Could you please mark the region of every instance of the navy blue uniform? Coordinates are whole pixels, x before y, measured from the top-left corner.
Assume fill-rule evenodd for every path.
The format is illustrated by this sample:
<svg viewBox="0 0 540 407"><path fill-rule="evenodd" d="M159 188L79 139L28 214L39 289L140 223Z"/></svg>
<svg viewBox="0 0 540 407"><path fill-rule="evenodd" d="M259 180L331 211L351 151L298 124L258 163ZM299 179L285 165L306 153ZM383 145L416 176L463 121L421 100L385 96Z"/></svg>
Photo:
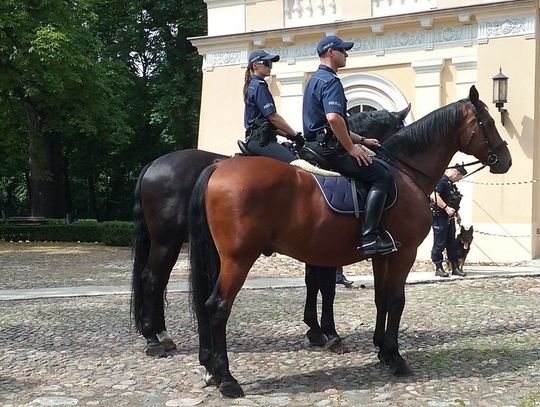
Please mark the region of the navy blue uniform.
<svg viewBox="0 0 540 407"><path fill-rule="evenodd" d="M267 118L271 114L276 112L274 100L269 90L268 85L261 76L255 75L251 79L247 91L245 100L244 123L245 130L251 130L255 127L256 123ZM266 156L280 160L289 163L296 158L291 151L277 142L275 135L266 146L261 146L257 138L249 138L247 145L252 152L258 155Z"/></svg>
<svg viewBox="0 0 540 407"><path fill-rule="evenodd" d="M317 132L325 128L330 131L330 127L326 119L326 114L331 113L338 113L347 121L347 101L341 81L333 70L329 67L325 65L319 65L318 69L313 75L308 82L304 92L303 105L303 125L304 135L307 141L315 141L315 137Z"/></svg>
<svg viewBox="0 0 540 407"><path fill-rule="evenodd" d="M446 249L449 262L454 264L458 261L455 223L453 218L449 217L447 213L437 206L433 217L432 224L434 239L431 255L431 259L435 264L442 263L443 259L442 253ZM452 187L452 183L446 175L443 176L437 185L435 190L445 203L450 201L450 192Z"/></svg>
<svg viewBox="0 0 540 407"><path fill-rule="evenodd" d="M347 100L340 79L332 69L325 65L319 65L318 69L309 80L304 91L303 106L303 127L306 140L315 141L317 132L323 129L331 131L325 114L332 113L338 113L345 120L348 130L347 115ZM355 158L346 151L336 137L332 135L330 142L325 145L317 144L316 149L318 153L324 156L334 169L345 175L367 183L371 186L383 191L388 192L392 185L393 180L389 171L381 164L375 161L371 164L360 166Z"/></svg>

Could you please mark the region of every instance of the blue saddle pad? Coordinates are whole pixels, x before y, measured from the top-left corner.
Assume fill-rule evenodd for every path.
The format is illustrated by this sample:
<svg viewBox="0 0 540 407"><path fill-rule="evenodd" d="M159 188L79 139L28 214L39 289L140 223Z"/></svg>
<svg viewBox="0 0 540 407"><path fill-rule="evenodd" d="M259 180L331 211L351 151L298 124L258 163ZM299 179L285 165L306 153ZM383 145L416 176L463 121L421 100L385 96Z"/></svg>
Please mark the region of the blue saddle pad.
<svg viewBox="0 0 540 407"><path fill-rule="evenodd" d="M328 205L334 212L341 214L355 215L354 207L351 183L348 179L342 176L324 176L312 173L312 174ZM359 211L363 215L367 192L366 185L356 182ZM397 186L394 181L393 187L387 197L385 204L385 211L394 205L397 199Z"/></svg>

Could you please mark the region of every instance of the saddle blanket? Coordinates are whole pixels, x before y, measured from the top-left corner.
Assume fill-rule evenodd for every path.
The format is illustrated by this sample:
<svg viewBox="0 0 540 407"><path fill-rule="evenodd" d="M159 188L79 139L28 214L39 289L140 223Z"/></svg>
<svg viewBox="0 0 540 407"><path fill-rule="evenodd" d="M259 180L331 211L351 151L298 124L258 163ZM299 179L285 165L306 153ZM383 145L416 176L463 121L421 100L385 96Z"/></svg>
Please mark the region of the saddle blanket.
<svg viewBox="0 0 540 407"><path fill-rule="evenodd" d="M355 211L353 199L352 185L348 178L341 176L325 176L311 173L322 193L329 207L335 212L339 214L354 215ZM361 215L363 214L368 190L365 184L356 182L356 189L358 200L358 208ZM393 187L387 197L385 204L385 210L387 210L395 204L398 195L397 186L394 181Z"/></svg>

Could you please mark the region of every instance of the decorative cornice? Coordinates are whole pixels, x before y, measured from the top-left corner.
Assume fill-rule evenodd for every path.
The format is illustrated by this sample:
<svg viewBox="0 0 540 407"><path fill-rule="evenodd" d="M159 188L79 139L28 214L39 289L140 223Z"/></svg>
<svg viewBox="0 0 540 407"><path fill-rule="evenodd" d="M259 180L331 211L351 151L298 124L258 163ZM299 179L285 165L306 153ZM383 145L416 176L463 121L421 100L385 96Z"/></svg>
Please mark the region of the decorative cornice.
<svg viewBox="0 0 540 407"><path fill-rule="evenodd" d="M365 36L351 37L341 36L346 40L352 40L355 44L348 54L369 54L381 56L390 51L401 51L415 49L431 50L437 47L450 45L465 46L470 46L474 43L485 44L488 40L493 38L523 35L527 38L534 38L535 32L535 15L522 15L514 17L480 20L479 24L459 25L448 25L426 30L421 28L415 30L377 34L371 33ZM203 69L210 70L215 66L245 64L247 60L248 52L252 50L252 44L264 44L258 40L265 38L259 33L256 37L252 36L244 42L233 36L237 45L230 44L228 50L224 50L221 46L219 51L213 51L211 47L200 47L199 52L205 56L203 65ZM302 43L284 42L283 45L266 48L271 53L279 54L282 60L291 65L296 63L297 59L305 59L316 58L316 42L306 42ZM291 41L298 41L297 37L286 38Z"/></svg>
<svg viewBox="0 0 540 407"><path fill-rule="evenodd" d="M516 36L523 35L527 39L531 39L535 38L535 15L522 15L520 16L514 16L506 18L492 19L488 20L478 19L478 43L483 44L487 43L492 38Z"/></svg>

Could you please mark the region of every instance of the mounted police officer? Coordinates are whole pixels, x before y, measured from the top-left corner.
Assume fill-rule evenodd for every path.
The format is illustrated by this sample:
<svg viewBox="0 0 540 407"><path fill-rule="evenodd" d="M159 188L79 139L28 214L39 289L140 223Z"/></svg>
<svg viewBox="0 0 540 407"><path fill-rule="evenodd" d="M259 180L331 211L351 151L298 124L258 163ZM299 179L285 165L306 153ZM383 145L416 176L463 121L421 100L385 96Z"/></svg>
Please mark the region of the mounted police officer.
<svg viewBox="0 0 540 407"><path fill-rule="evenodd" d="M363 220L360 240L357 249L362 250L366 256L386 254L394 250L394 244L384 242L380 234L379 227L387 195L394 182L390 172L384 165L372 160L365 150L355 143L362 144L372 149L377 149L380 145L377 139L368 139L350 131L347 121L347 102L342 84L336 73L338 69L346 66L347 51L353 47L353 42L347 42L335 36L327 36L320 41L317 47L317 52L320 58L320 65L306 85L303 102L303 117L304 135L308 141L318 141L316 149L336 170L346 176L354 178L370 187L366 200L365 215ZM396 241L396 247L400 244Z"/></svg>
<svg viewBox="0 0 540 407"><path fill-rule="evenodd" d="M244 118L244 124L246 131L246 140L248 149L258 155L271 157L288 163L296 159L293 153L286 147L277 142L276 134L284 136L292 140L300 147L305 143L302 134L295 132L282 116L277 113L273 97L264 78L270 75L273 62L279 61L279 55L272 55L263 50L256 50L251 53L248 59L248 66L246 70L243 92L245 105Z"/></svg>
<svg viewBox="0 0 540 407"><path fill-rule="evenodd" d="M432 194L432 207L433 217L432 224L434 240L431 254L431 258L436 267L435 275L441 277L449 277L448 273L444 271L442 264L443 260L443 252L446 248L447 256L452 268L452 275L463 277L467 275L459 268L458 261L455 220L460 218L458 212L462 196L456 186L455 183L462 179L468 172L463 165L456 164L453 168L447 169Z"/></svg>

